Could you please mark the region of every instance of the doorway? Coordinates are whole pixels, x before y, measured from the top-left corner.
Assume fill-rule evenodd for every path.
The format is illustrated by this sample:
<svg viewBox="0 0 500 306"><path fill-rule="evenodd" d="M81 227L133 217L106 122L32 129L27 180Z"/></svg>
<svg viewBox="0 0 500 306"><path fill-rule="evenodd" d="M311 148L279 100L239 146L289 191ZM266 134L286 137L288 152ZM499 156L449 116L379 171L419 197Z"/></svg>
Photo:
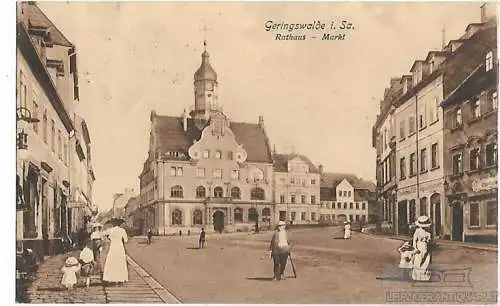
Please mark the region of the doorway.
<svg viewBox="0 0 500 306"><path fill-rule="evenodd" d="M433 223L434 231L434 235L436 236L440 236L441 232L441 213L440 198L440 194L433 194L430 199L431 205L431 216Z"/></svg>
<svg viewBox="0 0 500 306"><path fill-rule="evenodd" d="M405 199L404 201L400 201L398 204L398 234L408 234L407 206L407 202Z"/></svg>
<svg viewBox="0 0 500 306"><path fill-rule="evenodd" d="M452 240L457 241L462 241L463 227L463 211L462 204L457 201L452 203Z"/></svg>
<svg viewBox="0 0 500 306"><path fill-rule="evenodd" d="M214 211L213 218L214 230L220 233L222 233L223 229L224 229L225 217L224 213L221 211L216 211L215 213Z"/></svg>
<svg viewBox="0 0 500 306"><path fill-rule="evenodd" d="M48 186L46 178L42 178L41 184L42 218L42 227L43 251L43 255L49 255L49 220L49 216L48 199L47 192Z"/></svg>

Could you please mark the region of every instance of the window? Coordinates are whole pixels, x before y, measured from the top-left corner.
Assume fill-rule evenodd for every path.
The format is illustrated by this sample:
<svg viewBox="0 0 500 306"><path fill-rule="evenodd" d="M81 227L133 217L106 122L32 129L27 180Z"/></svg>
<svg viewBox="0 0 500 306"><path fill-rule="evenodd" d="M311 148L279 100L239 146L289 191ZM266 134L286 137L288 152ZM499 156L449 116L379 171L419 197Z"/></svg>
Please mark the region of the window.
<svg viewBox="0 0 500 306"><path fill-rule="evenodd" d="M365 204L367 203L362 203L362 210L365 210L366 208Z"/></svg>
<svg viewBox="0 0 500 306"><path fill-rule="evenodd" d="M429 74L433 74L432 73L434 70L434 61L431 61L429 64Z"/></svg>
<svg viewBox="0 0 500 306"><path fill-rule="evenodd" d="M265 198L265 194L263 189L258 187L257 188L253 188L251 191L251 200L264 200Z"/></svg>
<svg viewBox="0 0 500 306"><path fill-rule="evenodd" d="M183 168L181 167L177 167L176 172L176 176L183 176Z"/></svg>
<svg viewBox="0 0 500 306"><path fill-rule="evenodd" d="M347 191L343 191L343 196L346 197L347 197Z"/></svg>
<svg viewBox="0 0 500 306"><path fill-rule="evenodd" d="M353 215L350 215L349 218L349 219L352 224L353 220Z"/></svg>
<svg viewBox="0 0 500 306"><path fill-rule="evenodd" d="M203 168L197 168L196 171L196 176L197 178L201 178L205 177L205 169Z"/></svg>
<svg viewBox="0 0 500 306"><path fill-rule="evenodd" d="M255 181L260 181L264 179L264 174L262 170L260 169L253 169L252 174L252 179Z"/></svg>
<svg viewBox="0 0 500 306"><path fill-rule="evenodd" d="M486 54L485 61L485 67L487 72L493 69L493 53L494 52L490 51Z"/></svg>
<svg viewBox="0 0 500 306"><path fill-rule="evenodd" d="M221 159L222 155L221 150L220 152L219 150L215 152L215 159Z"/></svg>
<svg viewBox="0 0 500 306"><path fill-rule="evenodd" d="M234 221L237 222L243 222L243 210L240 208L238 207L234 209Z"/></svg>
<svg viewBox="0 0 500 306"><path fill-rule="evenodd" d="M498 108L498 100L497 93L496 91L492 93L492 108L493 110L497 110Z"/></svg>
<svg viewBox="0 0 500 306"><path fill-rule="evenodd" d="M405 121L401 121L400 124L400 139L404 139L405 137Z"/></svg>
<svg viewBox="0 0 500 306"><path fill-rule="evenodd" d="M458 154L453 155L452 160L452 164L453 174L458 174L462 173L462 157L461 153L456 153Z"/></svg>
<svg viewBox="0 0 500 306"><path fill-rule="evenodd" d="M480 100L479 99L471 101L470 108L471 106L471 120L476 119L480 117Z"/></svg>
<svg viewBox="0 0 500 306"><path fill-rule="evenodd" d="M349 209L353 209L353 203L351 202L349 206Z"/></svg>
<svg viewBox="0 0 500 306"><path fill-rule="evenodd" d="M285 203L285 197L282 193L282 195L280 195L280 203Z"/></svg>
<svg viewBox="0 0 500 306"><path fill-rule="evenodd" d="M285 221L286 219L286 211L279 211L279 221Z"/></svg>
<svg viewBox="0 0 500 306"><path fill-rule="evenodd" d="M476 170L478 170L480 165L480 152L478 148L477 148L470 150L470 165L469 169L473 171Z"/></svg>
<svg viewBox="0 0 500 306"><path fill-rule="evenodd" d="M61 130L58 130L58 139L57 150L59 159L62 160L62 137Z"/></svg>
<svg viewBox="0 0 500 306"><path fill-rule="evenodd" d="M301 212L301 221L305 221L306 219L306 213L305 212Z"/></svg>
<svg viewBox="0 0 500 306"><path fill-rule="evenodd" d="M199 198L204 198L206 195L206 190L204 186L198 186L196 189L196 197Z"/></svg>
<svg viewBox="0 0 500 306"><path fill-rule="evenodd" d="M316 204L316 198L313 194L311 197L311 204Z"/></svg>
<svg viewBox="0 0 500 306"><path fill-rule="evenodd" d="M344 202L343 208L346 209L347 209L347 202Z"/></svg>
<svg viewBox="0 0 500 306"><path fill-rule="evenodd" d="M315 212L311 212L311 219L312 221L316 221L316 213Z"/></svg>
<svg viewBox="0 0 500 306"><path fill-rule="evenodd" d="M426 126L425 117L425 113L422 111L419 115L419 128L421 129L425 127Z"/></svg>
<svg viewBox="0 0 500 306"><path fill-rule="evenodd" d="M433 169L438 167L439 166L438 151L438 145L437 143L433 143L431 147L431 168Z"/></svg>
<svg viewBox="0 0 500 306"><path fill-rule="evenodd" d="M231 198L236 199L240 199L241 197L241 193L239 188L237 187L233 187L231 190Z"/></svg>
<svg viewBox="0 0 500 306"><path fill-rule="evenodd" d="M348 196L351 197L351 191L348 191Z"/></svg>
<svg viewBox="0 0 500 306"><path fill-rule="evenodd" d="M341 204L339 201L337 204L337 208L340 209L341 209Z"/></svg>
<svg viewBox="0 0 500 306"><path fill-rule="evenodd" d="M178 210L180 209L175 209L172 214L172 225L182 225L182 211Z"/></svg>
<svg viewBox="0 0 500 306"><path fill-rule="evenodd" d="M475 226L479 226L479 203L470 203L469 226L470 225L471 227Z"/></svg>
<svg viewBox="0 0 500 306"><path fill-rule="evenodd" d="M422 149L421 148L420 163L420 171L423 172L427 171L427 152L426 148Z"/></svg>
<svg viewBox="0 0 500 306"><path fill-rule="evenodd" d="M213 178L221 179L222 177L222 169L218 168L214 169L213 170Z"/></svg>
<svg viewBox="0 0 500 306"><path fill-rule="evenodd" d="M170 170L170 176L176 176L176 167L171 167Z"/></svg>
<svg viewBox="0 0 500 306"><path fill-rule="evenodd" d="M497 145L496 143L486 144L486 165L488 166L492 166L497 164Z"/></svg>
<svg viewBox="0 0 500 306"><path fill-rule="evenodd" d="M358 222L359 222L359 215L355 215L355 221Z"/></svg>
<svg viewBox="0 0 500 306"><path fill-rule="evenodd" d="M196 209L193 213L193 224L196 225L202 225L203 223L202 211L198 209Z"/></svg>
<svg viewBox="0 0 500 306"><path fill-rule="evenodd" d="M234 156L233 158L233 152L232 151L228 151L228 158L229 160L233 160Z"/></svg>
<svg viewBox="0 0 500 306"><path fill-rule="evenodd" d="M231 174L231 178L234 179L239 179L240 177L240 171L238 170L232 170Z"/></svg>
<svg viewBox="0 0 500 306"><path fill-rule="evenodd" d="M359 203L356 202L355 205L357 210L359 210Z"/></svg>
<svg viewBox="0 0 500 306"><path fill-rule="evenodd" d="M32 115L33 117L38 119L38 112L39 112L38 108L39 108L37 103L35 102L37 101L33 101L33 113ZM38 134L38 123L36 122L33 123L33 128L34 132Z"/></svg>
<svg viewBox="0 0 500 306"><path fill-rule="evenodd" d="M203 154L203 158L208 159L210 155L209 150L204 150Z"/></svg>
<svg viewBox="0 0 500 306"><path fill-rule="evenodd" d="M291 195L291 201L289 201L293 204L295 204L296 201L294 200L296 199L295 195Z"/></svg>
<svg viewBox="0 0 500 306"><path fill-rule="evenodd" d="M174 198L183 198L183 188L181 186L177 185L172 187L171 188L171 197Z"/></svg>
<svg viewBox="0 0 500 306"><path fill-rule="evenodd" d="M486 221L486 225L497 225L497 202L495 201L490 201L486 203L487 209Z"/></svg>
<svg viewBox="0 0 500 306"><path fill-rule="evenodd" d="M170 176L183 176L183 168L181 167L170 167Z"/></svg>
<svg viewBox="0 0 500 306"><path fill-rule="evenodd" d="M458 108L455 112L455 114L454 127L458 127L462 125L463 120L462 116L462 112L460 108Z"/></svg>
<svg viewBox="0 0 500 306"><path fill-rule="evenodd" d="M42 124L43 141L44 141L46 145L48 142L48 128L47 124L48 124L47 114L47 110L44 110Z"/></svg>
<svg viewBox="0 0 500 306"><path fill-rule="evenodd" d="M311 179L311 185L315 185L316 184L316 180L315 179Z"/></svg>
<svg viewBox="0 0 500 306"><path fill-rule="evenodd" d="M411 153L410 156L410 171L409 175L412 176L416 174L416 160L415 153Z"/></svg>
<svg viewBox="0 0 500 306"><path fill-rule="evenodd" d="M51 120L51 148L52 152L56 153L55 152L55 121L53 120Z"/></svg>
<svg viewBox="0 0 500 306"><path fill-rule="evenodd" d="M432 104L429 109L429 117L431 121L432 122L437 121L438 117L439 107L439 101L438 97L435 97Z"/></svg>
<svg viewBox="0 0 500 306"><path fill-rule="evenodd" d="M291 220L294 221L296 220L296 212L291 212Z"/></svg>
<svg viewBox="0 0 500 306"><path fill-rule="evenodd" d="M343 196L342 195L342 191L339 191L339 197Z"/></svg>
<svg viewBox="0 0 500 306"><path fill-rule="evenodd" d="M416 129L415 124L415 119L412 115L410 118L409 116L409 134L413 134L414 133Z"/></svg>
<svg viewBox="0 0 500 306"><path fill-rule="evenodd" d="M301 203L304 204L306 203L306 199L305 195L301 195Z"/></svg>
<svg viewBox="0 0 500 306"><path fill-rule="evenodd" d="M222 198L223 196L223 188L219 186L218 186L214 188L214 197L217 198Z"/></svg>
<svg viewBox="0 0 500 306"><path fill-rule="evenodd" d="M400 159L400 179L402 180L406 178L406 164L405 159L404 157Z"/></svg>

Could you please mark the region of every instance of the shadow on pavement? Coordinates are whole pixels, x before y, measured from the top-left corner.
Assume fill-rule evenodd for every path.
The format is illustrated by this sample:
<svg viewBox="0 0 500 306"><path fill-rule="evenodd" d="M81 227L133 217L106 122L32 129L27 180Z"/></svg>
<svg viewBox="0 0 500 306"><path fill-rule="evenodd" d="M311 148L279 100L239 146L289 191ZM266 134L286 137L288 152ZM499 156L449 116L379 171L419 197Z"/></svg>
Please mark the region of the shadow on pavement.
<svg viewBox="0 0 500 306"><path fill-rule="evenodd" d="M271 281L274 279L271 277L248 277L245 279L249 280L264 281Z"/></svg>
<svg viewBox="0 0 500 306"><path fill-rule="evenodd" d="M335 240L344 240L344 238L342 237L334 237Z"/></svg>
<svg viewBox="0 0 500 306"><path fill-rule="evenodd" d="M200 250L200 248L196 247L188 247L185 249L192 250Z"/></svg>

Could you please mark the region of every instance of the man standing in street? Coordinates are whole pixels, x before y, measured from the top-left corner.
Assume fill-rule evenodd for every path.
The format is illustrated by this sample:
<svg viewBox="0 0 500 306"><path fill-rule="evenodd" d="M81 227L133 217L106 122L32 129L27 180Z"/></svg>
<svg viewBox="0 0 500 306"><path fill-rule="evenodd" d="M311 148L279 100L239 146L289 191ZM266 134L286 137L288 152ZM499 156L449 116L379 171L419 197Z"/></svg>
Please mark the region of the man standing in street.
<svg viewBox="0 0 500 306"><path fill-rule="evenodd" d="M279 221L277 228L272 237L270 244L271 257L273 258L274 266L274 275L273 280L278 281L282 279L287 262L289 256L290 250L287 237L287 233L285 229L286 225L285 221Z"/></svg>
<svg viewBox="0 0 500 306"><path fill-rule="evenodd" d="M205 241L205 237L206 233L205 234L204 228L202 228L200 233L199 242L199 247L200 249L204 248Z"/></svg>

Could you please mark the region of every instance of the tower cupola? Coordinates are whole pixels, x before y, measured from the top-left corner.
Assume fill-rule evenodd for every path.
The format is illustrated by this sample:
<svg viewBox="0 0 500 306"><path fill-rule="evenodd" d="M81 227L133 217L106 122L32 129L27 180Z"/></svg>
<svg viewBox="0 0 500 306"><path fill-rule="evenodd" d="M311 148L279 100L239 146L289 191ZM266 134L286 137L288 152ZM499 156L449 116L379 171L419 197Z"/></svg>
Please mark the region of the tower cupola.
<svg viewBox="0 0 500 306"><path fill-rule="evenodd" d="M221 110L221 109L217 102L217 74L210 64L209 59L209 54L206 49L207 45L207 41L204 41L204 51L202 54L202 63L194 75L195 108L191 115L197 119L208 119L212 110Z"/></svg>

